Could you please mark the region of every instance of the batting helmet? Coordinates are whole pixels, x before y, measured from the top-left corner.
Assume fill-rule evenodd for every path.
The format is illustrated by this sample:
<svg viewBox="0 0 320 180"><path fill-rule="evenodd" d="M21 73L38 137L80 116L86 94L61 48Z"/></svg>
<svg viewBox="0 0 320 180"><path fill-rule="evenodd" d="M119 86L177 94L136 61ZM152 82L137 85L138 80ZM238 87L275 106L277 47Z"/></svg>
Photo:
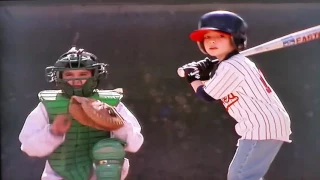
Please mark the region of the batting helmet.
<svg viewBox="0 0 320 180"><path fill-rule="evenodd" d="M246 22L238 15L232 12L226 11L212 11L201 16L200 20L198 24L198 29L192 32L190 35L191 40L196 41L198 45L200 50L205 54L207 54L207 52L206 52L203 44L204 36L208 31L220 31L231 35L236 46L238 50L242 51L241 50L245 49L247 41L247 31L248 27Z"/></svg>

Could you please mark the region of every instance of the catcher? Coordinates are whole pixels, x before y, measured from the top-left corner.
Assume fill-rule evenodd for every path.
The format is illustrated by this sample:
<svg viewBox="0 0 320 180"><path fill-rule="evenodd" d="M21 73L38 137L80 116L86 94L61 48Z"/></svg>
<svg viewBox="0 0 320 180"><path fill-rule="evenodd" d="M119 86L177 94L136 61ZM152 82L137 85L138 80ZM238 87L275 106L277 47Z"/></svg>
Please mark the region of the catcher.
<svg viewBox="0 0 320 180"><path fill-rule="evenodd" d="M141 127L136 118L121 101L122 95L121 89L111 90L97 90L99 80L107 75L106 64L97 62L97 57L89 52L73 47L67 52L60 56L55 65L46 68L46 75L48 82L54 82L60 90L46 90L42 91L38 94L40 102L36 108L29 114L19 136L21 144L21 150L30 156L35 157L47 157L44 171L41 179L46 180L95 180L122 180L126 178L129 168L129 161L125 156L126 152L137 152L143 144L144 138L141 132Z"/></svg>

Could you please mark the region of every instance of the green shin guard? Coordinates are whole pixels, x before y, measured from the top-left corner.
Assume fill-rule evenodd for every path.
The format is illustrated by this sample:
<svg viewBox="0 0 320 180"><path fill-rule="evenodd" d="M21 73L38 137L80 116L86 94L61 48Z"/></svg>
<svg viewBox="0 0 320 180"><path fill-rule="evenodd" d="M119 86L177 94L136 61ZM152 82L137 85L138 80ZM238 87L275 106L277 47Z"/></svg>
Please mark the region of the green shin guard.
<svg viewBox="0 0 320 180"><path fill-rule="evenodd" d="M121 173L125 155L124 147L124 143L123 142L116 139L115 139L109 138L111 139L104 139L99 141L94 145L92 153L94 163L96 168L96 172L97 180L120 180L121 176Z"/></svg>

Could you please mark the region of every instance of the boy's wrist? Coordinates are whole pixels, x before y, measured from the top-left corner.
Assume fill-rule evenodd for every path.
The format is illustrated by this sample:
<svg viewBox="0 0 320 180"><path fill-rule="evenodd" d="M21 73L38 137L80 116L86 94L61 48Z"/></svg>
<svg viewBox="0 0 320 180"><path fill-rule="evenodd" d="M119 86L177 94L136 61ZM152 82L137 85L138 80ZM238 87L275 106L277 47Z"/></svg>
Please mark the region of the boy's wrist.
<svg viewBox="0 0 320 180"><path fill-rule="evenodd" d="M52 135L57 136L62 136L65 134L61 133L60 133L56 131L51 127L53 126L50 126L49 129L49 131Z"/></svg>
<svg viewBox="0 0 320 180"><path fill-rule="evenodd" d="M199 80L194 77L187 76L189 77L186 78L188 83L190 84L193 83L193 82Z"/></svg>
<svg viewBox="0 0 320 180"><path fill-rule="evenodd" d="M198 80L191 82L190 84L194 90L196 92L199 86L203 85L202 81Z"/></svg>

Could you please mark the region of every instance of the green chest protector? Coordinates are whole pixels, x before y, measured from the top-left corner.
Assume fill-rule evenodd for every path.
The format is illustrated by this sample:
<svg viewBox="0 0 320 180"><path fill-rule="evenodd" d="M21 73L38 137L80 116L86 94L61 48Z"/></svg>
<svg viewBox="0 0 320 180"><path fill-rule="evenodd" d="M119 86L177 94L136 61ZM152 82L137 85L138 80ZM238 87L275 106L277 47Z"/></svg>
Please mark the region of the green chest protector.
<svg viewBox="0 0 320 180"><path fill-rule="evenodd" d="M54 171L66 180L88 180L92 174L92 168L94 163L96 167L97 180L120 180L121 170L125 152L123 148L123 143L115 139L110 139L110 132L98 130L81 124L77 121L73 119L72 124L65 137L65 141L49 156L48 161ZM44 105L47 111L49 119L51 125L56 115L61 114L68 114L69 98L64 97L62 92L59 90L46 90L40 92L38 96L40 100ZM108 90L97 90L97 92L89 98L97 99L110 105L115 106L120 102L122 95L114 91Z"/></svg>

